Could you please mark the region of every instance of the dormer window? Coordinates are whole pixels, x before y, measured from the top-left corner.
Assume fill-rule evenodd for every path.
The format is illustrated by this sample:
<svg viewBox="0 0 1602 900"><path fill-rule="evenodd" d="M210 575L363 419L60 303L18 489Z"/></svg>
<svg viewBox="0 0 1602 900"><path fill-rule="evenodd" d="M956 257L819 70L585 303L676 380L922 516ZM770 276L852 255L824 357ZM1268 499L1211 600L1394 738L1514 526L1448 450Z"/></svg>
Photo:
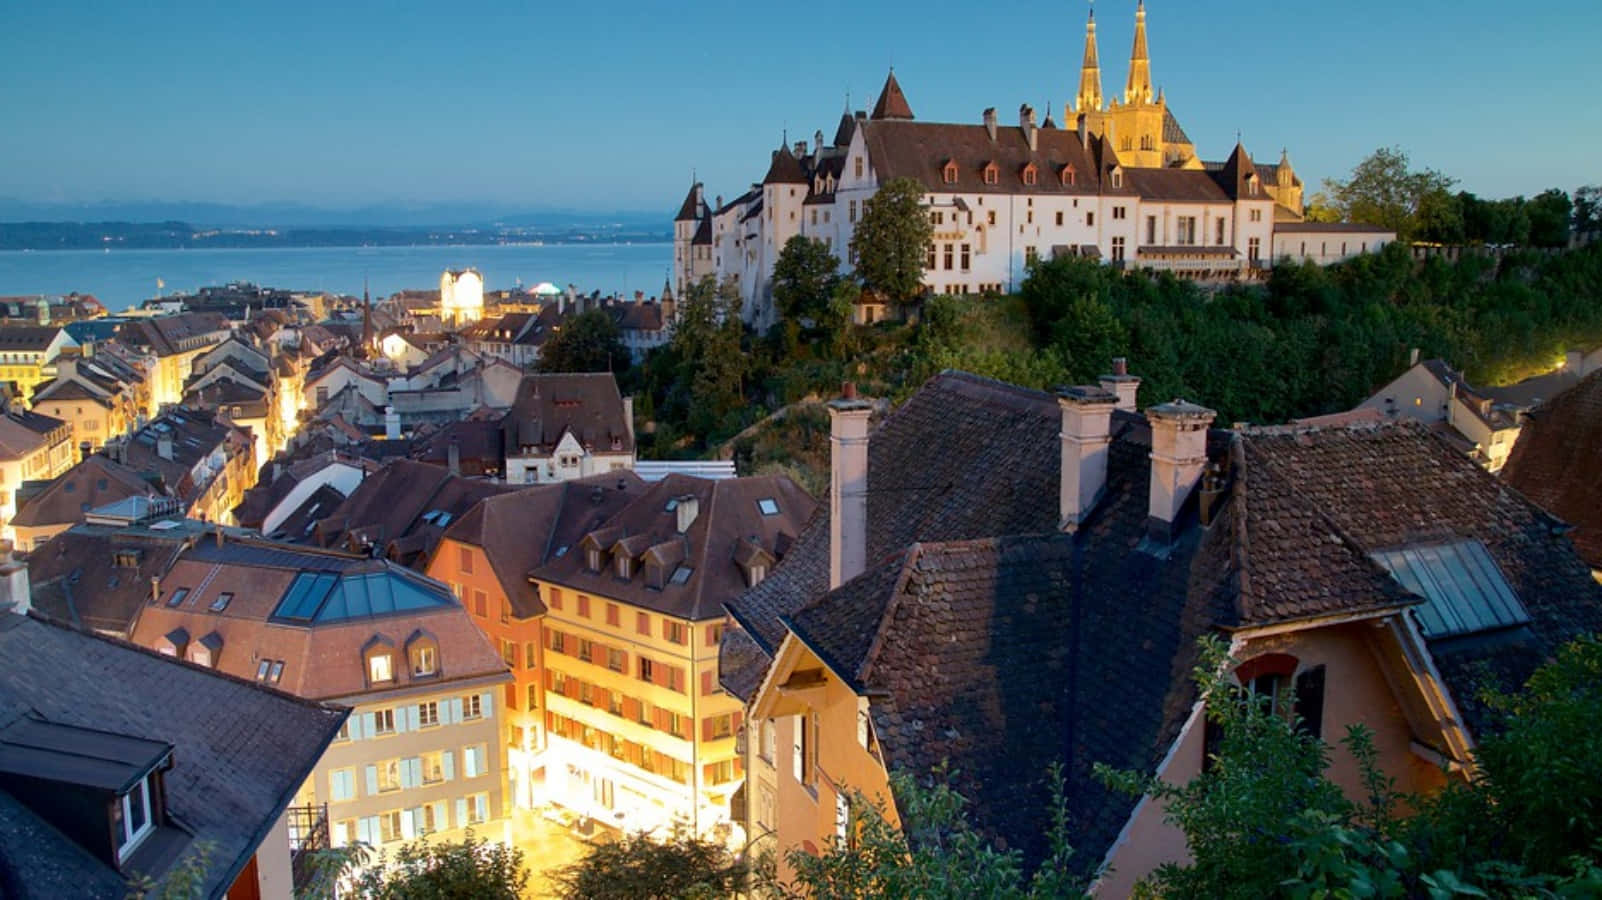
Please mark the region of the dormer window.
<svg viewBox="0 0 1602 900"><path fill-rule="evenodd" d="M587 551L587 568L592 572L600 572L602 568L602 553L600 549L596 548L592 548Z"/></svg>
<svg viewBox="0 0 1602 900"><path fill-rule="evenodd" d="M999 183L999 169L994 162L986 164L983 170L983 180L986 185L995 185Z"/></svg>
<svg viewBox="0 0 1602 900"><path fill-rule="evenodd" d="M431 676L437 673L437 653L435 648L431 646L423 646L414 649L411 656L412 664L412 674L417 677Z"/></svg>
<svg viewBox="0 0 1602 900"><path fill-rule="evenodd" d="M1077 175L1075 168L1070 164L1065 166L1061 169L1059 174L1060 180L1063 186L1072 186L1076 185Z"/></svg>
<svg viewBox="0 0 1602 900"><path fill-rule="evenodd" d="M1123 174L1121 170L1115 169L1111 174L1111 183L1113 188L1123 188Z"/></svg>
<svg viewBox="0 0 1602 900"><path fill-rule="evenodd" d="M1025 186L1033 186L1037 184L1037 168L1032 162L1024 167L1022 174L1022 181Z"/></svg>
<svg viewBox="0 0 1602 900"><path fill-rule="evenodd" d="M1257 196L1259 192L1259 187L1257 179L1253 177L1248 179L1247 183L1249 196Z"/></svg>
<svg viewBox="0 0 1602 900"><path fill-rule="evenodd" d="M231 592L223 592L218 594L209 607L210 611L215 612L220 612L226 609L235 595Z"/></svg>
<svg viewBox="0 0 1602 900"><path fill-rule="evenodd" d="M955 184L958 179L958 167L955 161L948 160L943 169L942 175L944 184Z"/></svg>
<svg viewBox="0 0 1602 900"><path fill-rule="evenodd" d="M619 553L616 558L616 573L619 578L627 580L632 576L632 558L625 553Z"/></svg>
<svg viewBox="0 0 1602 900"><path fill-rule="evenodd" d="M754 586L763 580L765 576L765 566L761 564L753 564L748 571L748 586Z"/></svg>
<svg viewBox="0 0 1602 900"><path fill-rule="evenodd" d="M118 796L111 809L112 830L119 866L138 848L154 829L151 805L149 779L147 775L138 781L129 791Z"/></svg>
<svg viewBox="0 0 1602 900"><path fill-rule="evenodd" d="M362 649L364 671L369 685L392 683L395 681L395 645L391 640L381 635L374 635Z"/></svg>

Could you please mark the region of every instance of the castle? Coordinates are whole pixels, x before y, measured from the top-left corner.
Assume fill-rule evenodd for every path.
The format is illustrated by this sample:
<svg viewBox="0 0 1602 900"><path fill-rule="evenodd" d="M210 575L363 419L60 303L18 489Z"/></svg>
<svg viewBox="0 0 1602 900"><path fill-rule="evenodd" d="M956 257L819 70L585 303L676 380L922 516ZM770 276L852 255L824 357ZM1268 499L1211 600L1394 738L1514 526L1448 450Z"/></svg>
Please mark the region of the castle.
<svg viewBox="0 0 1602 900"><path fill-rule="evenodd" d="M1143 1L1137 5L1134 43L1123 98L1104 99L1093 13L1088 21L1078 89L1059 127L1048 112L1042 123L1028 104L1020 107L1016 126L1001 124L994 108L984 110L980 124L919 122L892 70L871 112L845 110L829 143L820 129L812 140L779 146L762 181L728 202L706 199L702 183L693 184L674 220L674 290L680 294L705 276L733 280L741 291L744 319L760 330L779 320L771 295L772 268L787 241L798 235L821 240L847 268L854 266L850 241L866 203L886 180L907 177L922 183L933 230L922 281L929 292L959 294L1013 291L1034 259L1073 255L1204 279L1258 278L1278 260L1330 262L1377 250L1396 236L1368 226L1304 222L1302 184L1283 151L1277 164L1257 164L1239 141L1223 162L1202 161L1161 92L1153 90ZM857 308L858 321L871 322L888 311L871 298Z"/></svg>

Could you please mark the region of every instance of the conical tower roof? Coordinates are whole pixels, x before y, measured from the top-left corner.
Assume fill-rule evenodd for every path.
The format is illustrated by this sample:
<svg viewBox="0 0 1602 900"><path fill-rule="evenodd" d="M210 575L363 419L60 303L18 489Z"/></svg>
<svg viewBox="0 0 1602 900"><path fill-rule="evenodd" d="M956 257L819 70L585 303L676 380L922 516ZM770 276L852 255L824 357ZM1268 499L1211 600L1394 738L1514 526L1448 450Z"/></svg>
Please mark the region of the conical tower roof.
<svg viewBox="0 0 1602 900"><path fill-rule="evenodd" d="M892 69L889 74L871 116L875 120L913 120L914 115Z"/></svg>
<svg viewBox="0 0 1602 900"><path fill-rule="evenodd" d="M809 181L799 162L791 152L788 146L781 146L774 154L770 167L761 184L805 184Z"/></svg>
<svg viewBox="0 0 1602 900"><path fill-rule="evenodd" d="M674 221L696 221L702 217L702 183L696 181L691 187Z"/></svg>
<svg viewBox="0 0 1602 900"><path fill-rule="evenodd" d="M1142 0L1137 5L1135 31L1129 70L1124 99L1126 104L1143 103L1150 103L1153 97L1146 29L1146 15Z"/></svg>
<svg viewBox="0 0 1602 900"><path fill-rule="evenodd" d="M1087 23L1083 62L1079 87L1075 102L1075 108L1077 112L1098 111L1103 108L1102 86L1095 28L1094 13L1092 8Z"/></svg>

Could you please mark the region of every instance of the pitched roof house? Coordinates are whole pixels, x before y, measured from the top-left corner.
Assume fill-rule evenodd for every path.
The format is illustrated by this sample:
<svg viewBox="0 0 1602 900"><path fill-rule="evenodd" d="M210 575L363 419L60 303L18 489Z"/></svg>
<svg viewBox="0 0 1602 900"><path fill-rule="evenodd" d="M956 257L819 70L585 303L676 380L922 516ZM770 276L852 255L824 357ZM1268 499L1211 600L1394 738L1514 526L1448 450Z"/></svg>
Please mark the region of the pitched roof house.
<svg viewBox="0 0 1602 900"><path fill-rule="evenodd" d="M834 478L830 506L811 521L773 574L727 606L740 628L725 635L720 662L724 687L749 701L747 833L775 832L780 846L819 847L832 834L846 786L889 802L888 771L924 772L948 759L980 828L1000 844L1040 860L1048 818L1045 767L1064 763L1073 845L1088 867L1104 866L1097 892L1120 897L1151 867L1184 855L1184 839L1153 806L1108 793L1090 774L1096 761L1184 780L1200 770L1207 740L1191 675L1197 637L1213 633L1230 640L1240 684L1286 697L1315 734L1333 735L1355 720L1375 729L1383 768L1409 790L1438 787L1443 765L1462 772L1482 717L1480 685L1514 686L1565 641L1602 627L1602 594L1551 517L1419 425L1402 424L1211 430L1212 411L1180 401L1135 410L1135 379L1118 372L1094 387L1065 389L1056 397L952 372L936 377L868 434L868 404L848 399L831 404ZM1336 750L1331 775L1350 790L1359 789L1354 762Z"/></svg>
<svg viewBox="0 0 1602 900"><path fill-rule="evenodd" d="M514 403L501 421L506 461L506 480L512 484L531 484L574 479L634 465L635 449L632 399L621 396L613 373L541 373L526 376L519 385Z"/></svg>
<svg viewBox="0 0 1602 900"><path fill-rule="evenodd" d="M1597 474L1602 471L1602 371L1598 371L1529 411L1502 474L1509 484L1574 527L1571 537L1582 558L1597 572L1602 574L1602 478Z"/></svg>
<svg viewBox="0 0 1602 900"><path fill-rule="evenodd" d="M0 884L9 898L123 898L136 874L151 876L158 884L203 841L212 845L199 896L288 896L291 880L291 839L284 813L345 720L347 709L297 698L119 641L81 631L38 617L0 611L0 655L8 661L0 678Z"/></svg>

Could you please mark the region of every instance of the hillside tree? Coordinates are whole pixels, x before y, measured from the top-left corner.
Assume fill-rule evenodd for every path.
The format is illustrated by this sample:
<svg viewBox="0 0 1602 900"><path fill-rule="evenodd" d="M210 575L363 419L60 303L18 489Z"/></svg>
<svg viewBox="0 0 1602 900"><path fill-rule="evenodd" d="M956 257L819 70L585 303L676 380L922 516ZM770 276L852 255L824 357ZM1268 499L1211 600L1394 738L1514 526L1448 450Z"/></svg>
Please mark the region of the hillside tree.
<svg viewBox="0 0 1602 900"><path fill-rule="evenodd" d="M787 319L809 320L815 328L828 317L830 303L840 278L838 272L839 262L823 241L797 234L786 243L775 263L772 284L773 297L780 313Z"/></svg>
<svg viewBox="0 0 1602 900"><path fill-rule="evenodd" d="M1450 189L1455 180L1434 170L1410 170L1408 155L1399 147L1378 149L1356 165L1346 181L1326 180L1323 189L1346 220L1395 230L1403 242L1417 239L1421 227L1418 217L1421 204L1437 208L1450 205L1439 196Z"/></svg>
<svg viewBox="0 0 1602 900"><path fill-rule="evenodd" d="M933 227L923 200L925 193L923 185L913 178L896 178L885 182L874 195L865 202L862 214L852 238L851 247L856 259L856 273L866 287L882 294L893 302L905 303L919 296L923 290L922 279Z"/></svg>
<svg viewBox="0 0 1602 900"><path fill-rule="evenodd" d="M541 349L538 367L541 372L624 372L631 366L631 355L622 342L620 329L609 311L598 309L592 309L571 318L549 338Z"/></svg>

